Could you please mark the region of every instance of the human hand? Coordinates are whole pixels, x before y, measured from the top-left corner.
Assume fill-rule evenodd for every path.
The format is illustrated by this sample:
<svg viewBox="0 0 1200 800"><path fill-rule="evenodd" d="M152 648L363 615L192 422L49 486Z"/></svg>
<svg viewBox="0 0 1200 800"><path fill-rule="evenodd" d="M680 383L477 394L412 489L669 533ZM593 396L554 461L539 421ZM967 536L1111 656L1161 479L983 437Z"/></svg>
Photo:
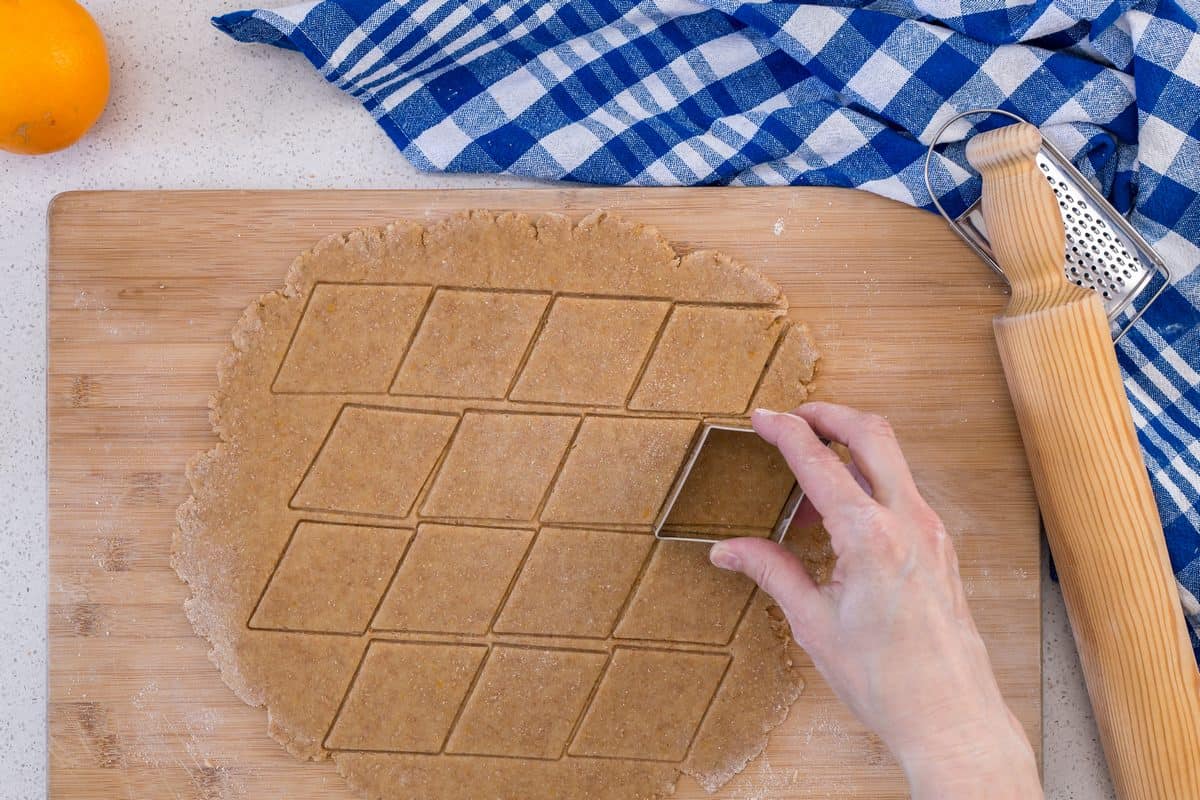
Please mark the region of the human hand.
<svg viewBox="0 0 1200 800"><path fill-rule="evenodd" d="M764 539L734 539L714 545L709 556L714 566L744 572L777 601L790 625L794 636L841 700L886 743L906 771L914 798L1041 798L1035 757L1024 733L1001 696L985 647L969 612L952 541L938 516L920 496L894 434L884 419L830 403L810 403L788 414L757 410L752 419L756 432L779 449L805 491L808 514L822 519L838 559L828 584L816 585L799 559L780 545ZM845 465L817 436L841 443L849 449L852 464Z"/></svg>

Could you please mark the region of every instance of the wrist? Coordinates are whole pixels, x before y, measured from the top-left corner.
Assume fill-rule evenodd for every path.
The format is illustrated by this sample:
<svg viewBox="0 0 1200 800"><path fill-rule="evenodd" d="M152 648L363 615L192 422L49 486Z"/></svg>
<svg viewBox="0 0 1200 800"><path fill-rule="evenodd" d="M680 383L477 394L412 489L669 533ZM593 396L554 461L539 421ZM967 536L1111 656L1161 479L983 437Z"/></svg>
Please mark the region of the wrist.
<svg viewBox="0 0 1200 800"><path fill-rule="evenodd" d="M1020 725L1005 707L1003 716L989 724L951 727L929 741L908 743L893 750L905 771L914 800L986 798L992 800L1030 800L1043 797L1034 753Z"/></svg>

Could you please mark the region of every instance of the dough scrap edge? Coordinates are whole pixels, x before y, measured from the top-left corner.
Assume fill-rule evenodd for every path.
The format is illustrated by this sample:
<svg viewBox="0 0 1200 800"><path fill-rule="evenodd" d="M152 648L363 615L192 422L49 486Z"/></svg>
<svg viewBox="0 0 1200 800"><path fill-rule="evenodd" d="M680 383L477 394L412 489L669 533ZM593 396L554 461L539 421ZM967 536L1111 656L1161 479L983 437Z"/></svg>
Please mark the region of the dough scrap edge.
<svg viewBox="0 0 1200 800"><path fill-rule="evenodd" d="M566 214L548 213L533 217L520 212L479 210L456 212L430 225L402 218L382 226L362 227L324 237L291 261L281 288L262 294L248 305L231 331L230 343L217 364L218 385L208 402L210 425L219 439L215 446L192 456L185 469L191 493L177 509L169 563L188 590L184 611L195 633L209 645L208 655L223 681L241 701L254 708L267 706L269 735L298 760L328 760L333 754L316 742L291 735L286 722L275 718L263 689L253 686L242 673L236 651L236 631L230 629L230 617L221 615L220 586L212 571L200 572L181 558L190 547L204 542L210 528L200 512L199 499L208 485L213 471L237 464L239 446L233 439L223 411L231 386L258 342L266 335L266 313L302 299L310 288L321 260L329 254L376 247L397 236L419 234L421 245L461 224L506 224L527 228L535 242L567 232L570 240L612 228L612 235L646 242L670 254L670 270L677 273L686 263L743 281L760 292L754 303L776 308L778 318L786 317L789 302L779 287L759 272L715 250L701 249L681 252L653 226L627 220L605 209L596 209L573 224ZM763 725L761 736L749 754L719 774L708 775L679 769L664 791L644 796L649 800L674 794L679 775L690 774L709 792L718 790L764 751L771 732L782 723L805 686L786 651L790 638L786 625L771 614L771 626L779 645L779 657L793 673L790 690ZM360 793L370 790L353 779L339 763L336 770ZM806 392L811 390L811 381L801 383Z"/></svg>

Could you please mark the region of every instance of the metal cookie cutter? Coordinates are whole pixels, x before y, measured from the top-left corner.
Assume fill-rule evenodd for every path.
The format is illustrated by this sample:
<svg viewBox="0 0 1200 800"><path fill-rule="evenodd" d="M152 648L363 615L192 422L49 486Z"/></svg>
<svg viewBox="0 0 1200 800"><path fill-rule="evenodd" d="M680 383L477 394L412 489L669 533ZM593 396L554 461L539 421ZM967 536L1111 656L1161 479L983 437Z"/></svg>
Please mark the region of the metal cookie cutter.
<svg viewBox="0 0 1200 800"><path fill-rule="evenodd" d="M668 526L668 520L705 447L714 431L748 435L757 438L757 433L751 428L717 424L705 424L676 477L667 498L654 523L653 531L655 538L662 540L708 543L714 543L725 540L728 536L710 535L694 530L676 531ZM793 481L790 491L771 529L769 539L781 543L804 498L804 492L798 483Z"/></svg>
<svg viewBox="0 0 1200 800"><path fill-rule="evenodd" d="M1145 312L1173 279L1169 268L1152 247L1059 150L1043 138L1042 148L1036 157L1036 163L1045 175L1057 198L1065 229L1064 274L1069 281L1099 294L1109 320L1114 340L1118 341ZM930 166L934 149L950 126L965 117L996 114L1022 123L1026 120L1010 112L993 108L965 111L951 117L938 129L927 150L924 165L925 184L934 205L958 235L995 271L1003 277L1004 273L993 255L982 212L982 200L978 200L956 218L951 218L940 203L931 183Z"/></svg>

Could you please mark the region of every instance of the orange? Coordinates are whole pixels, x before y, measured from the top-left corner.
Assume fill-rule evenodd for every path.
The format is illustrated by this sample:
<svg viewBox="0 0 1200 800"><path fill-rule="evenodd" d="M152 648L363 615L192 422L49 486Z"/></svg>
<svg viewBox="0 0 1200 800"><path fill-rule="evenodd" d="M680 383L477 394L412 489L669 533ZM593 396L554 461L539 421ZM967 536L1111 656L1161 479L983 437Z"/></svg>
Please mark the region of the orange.
<svg viewBox="0 0 1200 800"><path fill-rule="evenodd" d="M0 149L25 154L42 154L65 148L79 139L99 118L108 100L110 84L109 64L103 37L95 22L85 9L73 0L0 0Z"/></svg>

